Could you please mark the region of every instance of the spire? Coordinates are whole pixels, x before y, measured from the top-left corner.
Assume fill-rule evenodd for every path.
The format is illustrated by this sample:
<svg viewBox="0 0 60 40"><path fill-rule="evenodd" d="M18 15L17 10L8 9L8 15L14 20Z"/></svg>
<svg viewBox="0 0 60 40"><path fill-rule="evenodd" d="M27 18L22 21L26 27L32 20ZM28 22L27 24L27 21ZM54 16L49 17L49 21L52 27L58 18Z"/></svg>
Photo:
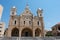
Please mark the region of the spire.
<svg viewBox="0 0 60 40"><path fill-rule="evenodd" d="M26 7L29 7L28 3L27 2Z"/></svg>
<svg viewBox="0 0 60 40"><path fill-rule="evenodd" d="M26 9L29 9L28 1L26 0Z"/></svg>

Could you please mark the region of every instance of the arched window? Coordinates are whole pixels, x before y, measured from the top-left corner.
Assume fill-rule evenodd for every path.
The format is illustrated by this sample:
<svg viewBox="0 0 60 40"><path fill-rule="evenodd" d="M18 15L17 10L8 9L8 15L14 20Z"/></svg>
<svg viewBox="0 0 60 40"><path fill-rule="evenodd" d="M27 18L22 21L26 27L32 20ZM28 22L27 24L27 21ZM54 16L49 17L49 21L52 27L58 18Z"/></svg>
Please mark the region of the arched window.
<svg viewBox="0 0 60 40"><path fill-rule="evenodd" d="M17 24L17 20L15 19L14 18L13 25L16 25Z"/></svg>
<svg viewBox="0 0 60 40"><path fill-rule="evenodd" d="M29 24L31 24L31 21L29 21Z"/></svg>
<svg viewBox="0 0 60 40"><path fill-rule="evenodd" d="M40 26L41 26L41 25L40 21L37 21L37 25Z"/></svg>
<svg viewBox="0 0 60 40"><path fill-rule="evenodd" d="M15 22L14 24L16 24L16 19Z"/></svg>
<svg viewBox="0 0 60 40"><path fill-rule="evenodd" d="M42 14L39 15L42 16Z"/></svg>
<svg viewBox="0 0 60 40"><path fill-rule="evenodd" d="M25 20L24 23L25 25Z"/></svg>
<svg viewBox="0 0 60 40"><path fill-rule="evenodd" d="M39 21L37 23L39 26Z"/></svg>
<svg viewBox="0 0 60 40"><path fill-rule="evenodd" d="M14 15L14 12L12 12L12 15Z"/></svg>

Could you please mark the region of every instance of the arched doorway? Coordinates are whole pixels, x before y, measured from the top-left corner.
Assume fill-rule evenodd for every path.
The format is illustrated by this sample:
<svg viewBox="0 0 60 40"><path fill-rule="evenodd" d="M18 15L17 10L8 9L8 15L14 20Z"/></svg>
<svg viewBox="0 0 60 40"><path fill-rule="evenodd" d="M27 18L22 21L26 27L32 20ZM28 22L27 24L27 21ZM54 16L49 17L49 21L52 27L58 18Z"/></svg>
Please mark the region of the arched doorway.
<svg viewBox="0 0 60 40"><path fill-rule="evenodd" d="M33 34L31 29L27 28L24 28L21 33L21 36L24 37L32 37L33 35L31 34Z"/></svg>
<svg viewBox="0 0 60 40"><path fill-rule="evenodd" d="M41 31L38 27L35 31L35 35L36 37L40 36Z"/></svg>
<svg viewBox="0 0 60 40"><path fill-rule="evenodd" d="M12 29L11 36L14 37L19 37L19 30L17 28L13 28L15 29Z"/></svg>
<svg viewBox="0 0 60 40"><path fill-rule="evenodd" d="M60 36L60 33L57 33L57 36Z"/></svg>

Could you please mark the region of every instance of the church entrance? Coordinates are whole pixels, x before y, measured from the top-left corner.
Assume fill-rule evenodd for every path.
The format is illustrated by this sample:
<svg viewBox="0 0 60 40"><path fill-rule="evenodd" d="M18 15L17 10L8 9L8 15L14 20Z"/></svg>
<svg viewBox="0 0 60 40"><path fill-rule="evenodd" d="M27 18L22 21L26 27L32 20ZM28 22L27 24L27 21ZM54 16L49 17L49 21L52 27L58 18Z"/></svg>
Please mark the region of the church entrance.
<svg viewBox="0 0 60 40"><path fill-rule="evenodd" d="M32 34L32 30L28 28L26 28L22 30L21 36L24 37L32 37L33 35Z"/></svg>
<svg viewBox="0 0 60 40"><path fill-rule="evenodd" d="M19 37L19 30L16 28L14 28L11 33L11 36L14 37Z"/></svg>
<svg viewBox="0 0 60 40"><path fill-rule="evenodd" d="M41 36L41 31L38 27L35 31L35 35L36 37Z"/></svg>
<svg viewBox="0 0 60 40"><path fill-rule="evenodd" d="M60 33L57 33L57 36L60 36Z"/></svg>

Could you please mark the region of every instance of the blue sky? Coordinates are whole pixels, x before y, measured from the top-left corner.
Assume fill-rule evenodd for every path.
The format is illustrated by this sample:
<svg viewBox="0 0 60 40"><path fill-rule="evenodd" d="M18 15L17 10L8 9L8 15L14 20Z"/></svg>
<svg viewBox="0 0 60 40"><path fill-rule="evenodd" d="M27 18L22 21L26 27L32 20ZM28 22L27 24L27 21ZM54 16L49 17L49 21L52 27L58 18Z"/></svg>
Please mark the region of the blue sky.
<svg viewBox="0 0 60 40"><path fill-rule="evenodd" d="M43 10L44 24L44 26L46 30L50 30L52 26L60 22L60 0L0 0L0 3L4 8L2 16L2 21L6 23L5 29L7 27L8 27L9 20L10 16L10 11L11 7L16 6L17 10L17 15L20 15L23 10L24 12L24 10L26 6L26 2L28 1L29 7L34 15L38 15L37 14L36 12L38 8L42 8Z"/></svg>

